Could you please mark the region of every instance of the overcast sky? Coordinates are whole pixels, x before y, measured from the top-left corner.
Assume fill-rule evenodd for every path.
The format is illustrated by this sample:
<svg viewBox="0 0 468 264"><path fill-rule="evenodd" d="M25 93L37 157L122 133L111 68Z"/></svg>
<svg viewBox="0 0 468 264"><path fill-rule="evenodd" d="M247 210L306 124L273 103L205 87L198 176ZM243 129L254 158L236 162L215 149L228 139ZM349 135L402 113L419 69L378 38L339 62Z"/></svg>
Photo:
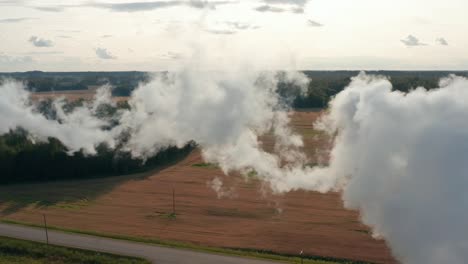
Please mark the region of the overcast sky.
<svg viewBox="0 0 468 264"><path fill-rule="evenodd" d="M191 0L133 1L56 1L0 0L0 71L20 71L33 70L56 71L138 70L147 71L170 70L181 66L194 54L208 54L210 65L215 68L218 63L228 63L232 60L247 59L265 67L281 68L283 64L298 69L451 69L464 70L468 68L468 22L466 18L467 0L395 0L391 1L357 0L224 0L199 1Z"/></svg>

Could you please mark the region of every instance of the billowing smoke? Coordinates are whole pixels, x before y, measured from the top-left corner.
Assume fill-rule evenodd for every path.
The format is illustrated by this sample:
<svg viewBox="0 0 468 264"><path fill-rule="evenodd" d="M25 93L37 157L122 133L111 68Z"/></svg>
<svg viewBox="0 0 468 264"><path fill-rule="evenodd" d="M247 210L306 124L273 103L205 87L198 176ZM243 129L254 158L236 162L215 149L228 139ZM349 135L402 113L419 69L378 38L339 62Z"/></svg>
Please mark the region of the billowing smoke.
<svg viewBox="0 0 468 264"><path fill-rule="evenodd" d="M468 230L463 232L468 210L467 178L468 134L468 79L452 76L442 80L438 89L427 90L418 88L406 94L392 90L392 85L386 78L361 74L353 79L350 85L333 99L328 109L315 127L330 133L334 142L328 166L307 167L307 157L301 152L302 138L289 128L289 109L283 98L278 95L279 83L288 81L296 92L304 92L309 80L302 73L277 73L243 70L212 72L186 69L179 72L155 75L151 81L139 85L129 100L130 109L120 111L116 117L116 125L110 125L110 120L99 118L96 112L101 104L111 104L109 88L102 88L94 101L66 112L62 100L53 101L58 120L48 119L38 112L29 99L29 94L21 83L5 80L0 87L3 95L0 99L0 134L19 126L27 130L36 138L57 137L72 151L83 149L88 153L94 153L97 145L103 142L112 147L119 143L119 136L124 133L128 136L122 147L136 157L148 157L171 146L183 146L192 140L198 144L206 161L216 163L227 174L233 171L252 173L269 184L275 193L301 189L324 192L341 190L346 207L360 210L363 222L373 228L375 237L385 237L399 261L410 264L463 263L468 262ZM264 151L260 138L263 134L272 134L275 140L275 149L271 152ZM218 178L211 183L214 189L227 190Z"/></svg>
<svg viewBox="0 0 468 264"><path fill-rule="evenodd" d="M329 167L316 172L328 179L343 190L343 199L347 207L360 210L363 222L372 227L376 236L385 237L395 256L404 263L411 264L468 263L468 232L465 227L468 216L468 194L466 190L468 182L468 121L468 79L452 76L440 81L440 88L428 91L423 88L418 88L406 94L392 90L392 84L385 78L362 74L353 79L352 83L331 102L329 111L320 125L331 133L337 133Z"/></svg>
<svg viewBox="0 0 468 264"><path fill-rule="evenodd" d="M79 151L81 148L85 153L92 154L96 153L95 147L101 143L107 143L111 148L116 144L112 133L114 131L103 129L109 126L109 121L101 119L96 116L96 112L99 105L111 102L110 95L110 88L106 86L102 87L96 94L95 99L92 103L84 103L84 105L76 108L71 112L64 109L65 102L63 98L59 98L53 101L53 108L57 114L57 119L49 119L39 112L35 104L31 101L30 94L26 89L24 84L20 82L11 80L4 80L0 86L1 95L0 100L0 135L9 131L20 127L28 131L35 140L43 141L50 137L58 138L72 152Z"/></svg>
<svg viewBox="0 0 468 264"><path fill-rule="evenodd" d="M177 73L157 76L150 82L143 84L137 88L129 102L132 109L123 115L121 121L122 129L131 131L131 136L125 147L135 156L148 156L170 146L182 146L193 140L199 145L206 161L218 164L226 174L231 171L254 172L262 179L269 182L274 191L288 191L293 184L301 179L301 184L305 183L306 171L303 167L307 159L300 149L303 144L301 137L293 133L289 127L288 106L284 104L278 95L278 82L287 82L300 91L305 91L309 80L303 74L287 72L282 74L242 71L214 73L188 70ZM272 133L276 141L274 154L263 150L259 136L268 133Z"/></svg>

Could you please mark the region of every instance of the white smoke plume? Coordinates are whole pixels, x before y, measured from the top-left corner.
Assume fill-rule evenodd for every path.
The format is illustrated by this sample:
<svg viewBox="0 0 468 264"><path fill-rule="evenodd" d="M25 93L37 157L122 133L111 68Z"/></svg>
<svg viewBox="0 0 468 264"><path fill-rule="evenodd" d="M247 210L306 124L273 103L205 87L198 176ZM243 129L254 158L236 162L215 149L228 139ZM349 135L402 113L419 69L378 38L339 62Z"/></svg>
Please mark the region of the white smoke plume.
<svg viewBox="0 0 468 264"><path fill-rule="evenodd" d="M441 80L439 89L427 90L423 88L418 88L406 94L392 90L392 84L385 78L362 74L353 79L352 83L331 102L329 112L320 125L331 133L337 133L331 156L330 167L315 171L343 190L343 198L346 207L360 210L363 222L372 227L376 235L386 239L397 259L406 264L427 264L450 263L460 264L468 262L468 232L465 226L468 215L468 193L466 189L468 182L468 164L466 160L468 156L468 79L452 76Z"/></svg>
<svg viewBox="0 0 468 264"><path fill-rule="evenodd" d="M88 154L95 154L97 145L101 143L107 143L111 148L116 144L111 131L102 129L110 124L107 121L97 118L96 113L97 107L101 104L110 101L110 94L109 87L104 86L97 94L93 103L86 103L70 112L64 110L65 98L59 98L53 101L53 105L57 115L57 120L47 119L43 114L39 113L31 100L31 94L26 89L24 84L20 82L11 80L3 80L0 86L0 91L2 95L0 98L0 135L20 127L28 131L35 139L43 141L50 137L58 138L71 152L75 152L81 149Z"/></svg>
<svg viewBox="0 0 468 264"><path fill-rule="evenodd" d="M452 76L441 80L439 89L418 88L408 93L393 91L390 81L386 78L361 74L353 79L350 85L333 99L326 114L315 126L333 135L334 143L328 167L306 167L307 157L301 152L302 138L293 133L289 125L288 107L278 95L278 82L286 80L295 84L297 90L303 91L309 82L303 74L295 73L276 74L269 72L260 73L249 69L217 72L200 71L189 68L175 73L157 75L150 82L141 84L129 99L130 109L120 112L118 125L112 129L104 129L109 123L96 117L97 105L111 102L108 87L100 91L95 101L69 112L64 111L61 100L54 103L59 121L47 119L36 111L29 98L29 94L21 83L6 81L0 86L3 95L0 99L0 134L20 126L39 138L56 137L72 150L84 149L92 155L97 144L105 142L114 147L119 135L124 132L130 135L124 147L136 157L148 157L170 146L183 146L193 140L198 144L206 161L218 164L224 172L239 171L249 174L253 172L256 177L268 183L275 193L301 189L323 192L342 191L345 207L360 210L363 222L373 228L375 236L385 238L397 259L406 264L466 263L468 259L468 230L463 232L468 210L467 178L468 134L468 79ZM276 145L272 153L264 150L259 137L267 132L274 136ZM215 180L214 187L224 188L221 182Z"/></svg>
<svg viewBox="0 0 468 264"><path fill-rule="evenodd" d="M268 181L276 192L288 189L289 181L296 181L297 175L306 176L302 165L306 163L306 157L299 151L303 144L301 137L293 133L289 127L288 106L284 104L278 95L278 83L281 81L293 84L300 91L304 92L309 82L304 74L288 72L282 74L253 72L246 70L239 70L213 73L200 71L185 70L177 73L156 76L151 82L140 85L134 92L129 102L131 110L123 114L121 120L121 130L130 131L131 136L125 148L137 157L146 157L170 146L183 146L193 140L198 144L206 161L218 164L226 174L232 171L250 172L255 171L261 179ZM276 140L275 153L269 153L262 149L259 136L271 132Z"/></svg>

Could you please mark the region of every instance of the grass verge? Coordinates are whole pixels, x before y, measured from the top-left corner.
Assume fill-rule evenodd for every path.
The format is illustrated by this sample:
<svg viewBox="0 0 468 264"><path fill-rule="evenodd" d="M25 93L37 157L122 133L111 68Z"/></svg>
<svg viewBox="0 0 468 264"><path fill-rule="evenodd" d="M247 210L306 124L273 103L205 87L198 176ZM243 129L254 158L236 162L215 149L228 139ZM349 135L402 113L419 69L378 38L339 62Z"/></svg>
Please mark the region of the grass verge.
<svg viewBox="0 0 468 264"><path fill-rule="evenodd" d="M91 251L58 246L47 245L43 243L22 240L3 237L0 237L0 264L18 264L22 263L39 264L70 264L74 263L91 264L112 264L116 263L127 264L148 264L151 262L141 259Z"/></svg>
<svg viewBox="0 0 468 264"><path fill-rule="evenodd" d="M193 164L192 167L206 168L211 169L219 169L219 166L217 164L209 163L195 163L197 164Z"/></svg>
<svg viewBox="0 0 468 264"><path fill-rule="evenodd" d="M367 262L356 261L326 257L318 256L304 255L302 263L299 255L285 254L280 254L275 252L269 251L251 249L231 248L218 248L180 242L174 241L168 241L151 238L146 238L113 234L91 231L78 230L53 226L48 226L48 230L55 230L70 233L89 235L109 238L136 242L150 244L167 247L185 249L210 253L234 256L245 257L268 260L278 261L286 263L322 264L372 264ZM9 224L13 224L34 227L43 228L42 225L17 221L6 219L1 219L0 222Z"/></svg>

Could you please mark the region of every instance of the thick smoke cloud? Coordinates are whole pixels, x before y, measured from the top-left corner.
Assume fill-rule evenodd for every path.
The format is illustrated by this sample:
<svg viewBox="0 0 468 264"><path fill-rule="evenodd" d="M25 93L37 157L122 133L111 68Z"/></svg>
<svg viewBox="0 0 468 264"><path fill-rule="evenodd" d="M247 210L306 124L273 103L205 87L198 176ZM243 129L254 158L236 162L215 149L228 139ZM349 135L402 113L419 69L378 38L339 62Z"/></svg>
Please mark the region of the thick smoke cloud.
<svg viewBox="0 0 468 264"><path fill-rule="evenodd" d="M406 94L392 90L392 86L388 79L361 74L353 80L351 84L331 102L329 114L324 117L321 126L331 133L337 133L329 167L317 172L328 178L343 190L343 199L347 207L360 210L363 222L373 228L376 236L384 237L399 260L407 264L468 263L468 233L465 228L468 209L467 177L468 135L468 79L452 76L440 81L440 88L428 91L423 88L418 88Z"/></svg>
<svg viewBox="0 0 468 264"><path fill-rule="evenodd" d="M81 107L77 107L71 113L64 110L65 101L63 99L58 99L53 102L53 108L56 112L57 116L56 120L48 119L37 110L30 98L30 94L25 88L24 84L16 81L8 80L4 80L0 86L1 95L0 100L0 134L4 134L11 130L21 127L29 132L35 140L43 141L50 137L58 138L72 153L83 149L85 153L90 154L96 153L95 147L100 143L106 143L112 148L115 144L112 133L113 131L102 129L109 126L109 121L99 119L96 115L97 107L104 103L111 103L110 98L110 91L109 87L104 87L99 90L92 104L86 104Z"/></svg>
<svg viewBox="0 0 468 264"><path fill-rule="evenodd" d="M5 80L0 87L3 95L0 99L0 134L20 126L27 130L37 139L58 138L72 151L83 149L91 155L98 144L104 142L113 148L123 132L129 136L121 149L130 151L134 157L148 157L170 146L183 146L192 140L198 144L206 161L216 163L227 174L234 171L245 173L255 172L256 177L268 183L273 191L277 193L300 189L323 192L340 191L346 207L360 211L363 222L373 228L375 237L385 237L395 256L403 263L410 264L466 263L468 259L468 232L464 230L468 209L467 178L468 132L468 79L452 76L442 80L438 89L427 90L418 88L406 94L392 90L392 85L386 78L361 74L353 79L350 85L333 99L327 111L314 126L331 134L334 143L327 166L307 167L307 158L301 151L302 139L289 128L288 106L278 94L278 82L287 82L293 84L295 92L304 92L309 81L303 74L291 72L282 73L258 72L247 69L213 72L196 71L198 65L191 65L178 72L155 75L151 81L140 84L129 99L130 109L118 112L116 126L109 130L109 120L98 119L96 112L101 104L112 104L109 87L100 90L94 101L69 112L65 111L61 99L53 102L59 121L47 119L36 110L29 100L29 94L21 83ZM267 133L274 135L276 144L273 152L267 152L262 147L260 136ZM230 188L215 178L209 185L219 191L220 197L231 195Z"/></svg>
<svg viewBox="0 0 468 264"><path fill-rule="evenodd" d="M170 146L182 146L193 140L199 145L206 160L218 164L227 173L233 170L256 170L263 178L271 180L273 186L280 185L281 173L280 164L282 160L291 160L298 157L303 158L295 149L302 146L302 140L288 128L287 106L277 96L278 82L283 81L291 83L302 93L305 89L309 81L303 74L295 73L274 74L270 73L257 74L247 70L231 72L209 72L185 70L178 73L156 76L151 82L141 85L133 94L129 102L132 109L121 116L122 131L130 131L131 136L126 147L135 156L146 157ZM277 139L277 150L281 150L281 155L270 154L262 150L258 136L272 131Z"/></svg>

